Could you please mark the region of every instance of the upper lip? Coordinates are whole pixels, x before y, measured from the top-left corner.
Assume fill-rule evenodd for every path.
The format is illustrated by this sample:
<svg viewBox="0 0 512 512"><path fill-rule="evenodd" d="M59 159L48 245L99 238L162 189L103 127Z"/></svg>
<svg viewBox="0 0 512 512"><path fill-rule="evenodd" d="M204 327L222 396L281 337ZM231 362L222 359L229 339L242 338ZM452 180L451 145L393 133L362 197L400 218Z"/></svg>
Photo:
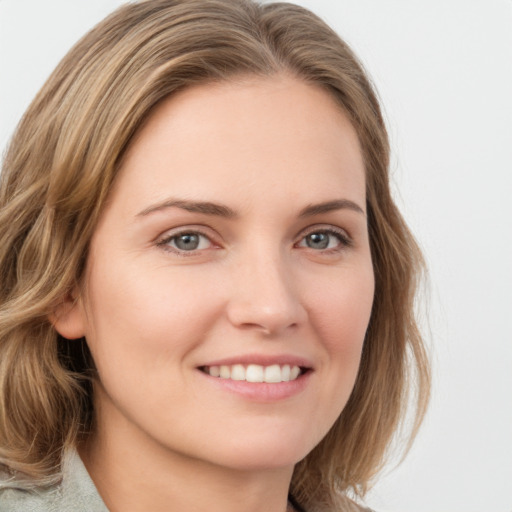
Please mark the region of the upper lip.
<svg viewBox="0 0 512 512"><path fill-rule="evenodd" d="M247 354L246 355L234 356L213 360L199 366L200 367L223 366L230 366L238 364L247 365L253 364L262 366L283 365L297 366L304 368L312 369L314 364L308 359L300 356L284 354L279 355Z"/></svg>

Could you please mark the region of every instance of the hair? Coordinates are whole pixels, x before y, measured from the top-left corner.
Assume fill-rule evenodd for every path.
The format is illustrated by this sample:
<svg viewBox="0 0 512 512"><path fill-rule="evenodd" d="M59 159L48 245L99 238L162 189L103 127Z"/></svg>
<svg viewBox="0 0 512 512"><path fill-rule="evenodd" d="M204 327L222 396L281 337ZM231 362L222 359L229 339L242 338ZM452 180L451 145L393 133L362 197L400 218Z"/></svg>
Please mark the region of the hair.
<svg viewBox="0 0 512 512"><path fill-rule="evenodd" d="M0 466L16 475L23 475L40 485L48 485L58 477L62 452L91 431L93 418L92 395L93 365L85 340L66 340L58 335L49 319L57 306L82 280L90 241L128 145L161 100L191 85L226 81L249 75L269 77L284 73L324 89L337 101L351 121L359 137L366 170L368 228L375 276L375 295L357 380L349 401L326 437L295 467L290 493L305 506L337 503L348 491L363 495L386 460L392 440L403 421L408 404L413 404L414 420L408 427L412 439L426 411L430 381L428 360L415 315L414 300L423 267L421 253L391 197L389 182L389 147L387 133L377 97L364 70L348 46L322 20L304 8L286 3L259 4L252 0L147 0L123 5L81 39L57 67L25 113L5 155L0 185Z"/></svg>

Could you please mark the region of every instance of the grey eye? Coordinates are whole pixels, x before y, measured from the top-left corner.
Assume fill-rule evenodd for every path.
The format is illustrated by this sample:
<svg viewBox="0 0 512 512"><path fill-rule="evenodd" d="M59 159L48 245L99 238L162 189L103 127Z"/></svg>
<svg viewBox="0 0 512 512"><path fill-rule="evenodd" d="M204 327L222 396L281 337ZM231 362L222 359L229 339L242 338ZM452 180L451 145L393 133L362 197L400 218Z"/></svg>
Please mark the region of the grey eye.
<svg viewBox="0 0 512 512"><path fill-rule="evenodd" d="M327 249L329 246L332 238L336 238L332 234L324 232L316 232L310 234L306 236L305 240L307 247L314 249Z"/></svg>
<svg viewBox="0 0 512 512"><path fill-rule="evenodd" d="M298 247L306 247L310 249L318 250L318 251L335 249L341 249L350 245L350 240L345 236L343 234L333 230L326 229L324 230L313 231L303 237L298 244Z"/></svg>
<svg viewBox="0 0 512 512"><path fill-rule="evenodd" d="M178 249L187 251L188 250L195 250L198 248L200 240L198 234L182 234L175 238L174 241L175 245Z"/></svg>
<svg viewBox="0 0 512 512"><path fill-rule="evenodd" d="M204 249L208 248L211 244L210 240L206 236L199 233L190 232L188 233L182 233L174 236L169 239L168 244L172 247L181 251L192 251Z"/></svg>

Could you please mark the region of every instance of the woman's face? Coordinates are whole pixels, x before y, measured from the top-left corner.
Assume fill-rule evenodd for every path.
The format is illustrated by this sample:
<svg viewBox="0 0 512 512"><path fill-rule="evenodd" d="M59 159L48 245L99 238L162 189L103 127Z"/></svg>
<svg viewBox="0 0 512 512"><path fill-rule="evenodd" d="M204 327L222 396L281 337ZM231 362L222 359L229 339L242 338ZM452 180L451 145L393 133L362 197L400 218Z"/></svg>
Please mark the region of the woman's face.
<svg viewBox="0 0 512 512"><path fill-rule="evenodd" d="M346 404L354 384L373 300L374 282L365 211L365 173L358 139L350 122L325 91L284 75L189 88L161 104L132 143L91 243L84 286L77 306L55 324L68 337L85 335L99 373L95 396L100 436L110 436L126 446L147 447L165 453L233 468L288 468L305 456L325 435Z"/></svg>

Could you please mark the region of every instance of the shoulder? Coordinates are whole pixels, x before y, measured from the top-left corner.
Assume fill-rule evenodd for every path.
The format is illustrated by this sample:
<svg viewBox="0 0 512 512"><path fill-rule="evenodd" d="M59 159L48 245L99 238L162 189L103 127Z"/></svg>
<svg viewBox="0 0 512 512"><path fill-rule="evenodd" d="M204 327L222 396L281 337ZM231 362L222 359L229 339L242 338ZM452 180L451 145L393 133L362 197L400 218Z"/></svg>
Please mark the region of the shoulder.
<svg viewBox="0 0 512 512"><path fill-rule="evenodd" d="M17 511L32 512L52 512L58 510L58 506L60 491L59 486L54 486L42 489L29 489L11 480L3 479L0 482L0 512L13 512Z"/></svg>
<svg viewBox="0 0 512 512"><path fill-rule="evenodd" d="M364 506L358 504L351 500L345 498L338 503L334 506L318 506L306 509L304 512L377 512L373 510Z"/></svg>
<svg viewBox="0 0 512 512"><path fill-rule="evenodd" d="M341 508L342 512L376 512L374 510L358 504L351 502L350 505L349 505L342 509Z"/></svg>
<svg viewBox="0 0 512 512"><path fill-rule="evenodd" d="M351 500L348 500L346 506L347 507L343 509L343 512L354 512L376 512L371 509L365 506L358 504Z"/></svg>
<svg viewBox="0 0 512 512"><path fill-rule="evenodd" d="M375 511L363 505L357 503L351 499L343 495L338 497L339 499L334 508L325 509L321 508L309 512L375 512Z"/></svg>
<svg viewBox="0 0 512 512"><path fill-rule="evenodd" d="M0 512L109 512L104 504L77 453L71 450L64 456L62 478L60 483L44 488L28 487L15 480L0 477Z"/></svg>

